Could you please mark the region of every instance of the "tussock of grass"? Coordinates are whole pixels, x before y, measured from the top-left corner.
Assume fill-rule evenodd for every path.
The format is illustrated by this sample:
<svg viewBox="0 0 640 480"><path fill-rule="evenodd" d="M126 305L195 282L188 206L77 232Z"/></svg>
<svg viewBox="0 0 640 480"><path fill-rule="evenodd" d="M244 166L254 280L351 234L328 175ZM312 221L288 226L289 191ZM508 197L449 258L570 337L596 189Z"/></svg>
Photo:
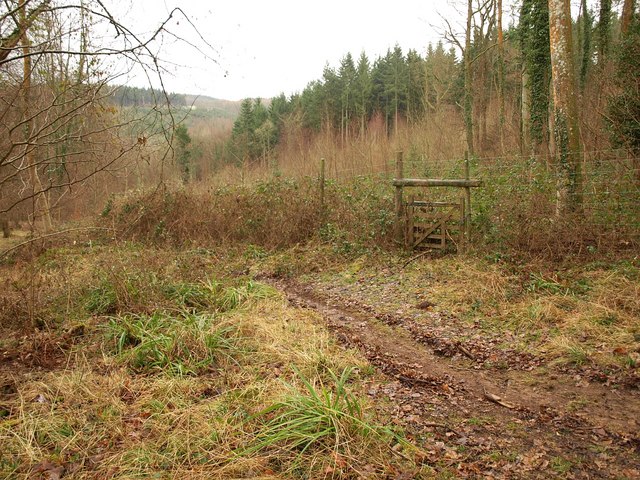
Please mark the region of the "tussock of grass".
<svg viewBox="0 0 640 480"><path fill-rule="evenodd" d="M551 350L559 356L555 361L555 363L560 363L571 364L577 366L581 366L590 362L593 354L588 347L572 338L565 335L559 335L559 336L552 338L549 344Z"/></svg>
<svg viewBox="0 0 640 480"><path fill-rule="evenodd" d="M224 312L233 310L250 300L264 300L276 295L276 291L271 287L249 279L245 284L234 287L233 286L222 289L216 303L218 309Z"/></svg>
<svg viewBox="0 0 640 480"><path fill-rule="evenodd" d="M167 284L163 289L163 294L174 303L186 309L194 311L200 311L208 309L214 306L221 285L216 280L208 279L198 283L180 282Z"/></svg>
<svg viewBox="0 0 640 480"><path fill-rule="evenodd" d="M160 372L177 375L195 375L225 359L230 359L239 349L235 329L231 326L215 325L214 316L182 312L175 314L164 312L156 312L151 315L129 315L111 318L105 328L107 338L118 357L136 372Z"/></svg>
<svg viewBox="0 0 640 480"><path fill-rule="evenodd" d="M285 384L289 391L285 398L271 405L253 417L262 423L254 444L245 449L242 454L253 453L275 447L286 455L304 454L307 450L324 453L330 451L351 457L354 444L358 449L366 448L368 440L374 441L380 438L384 442L396 437L391 430L372 423L366 418L361 400L349 392L347 385L351 374L351 369L345 369L339 377L329 370L331 381L329 385L313 382L298 373L298 377L305 387L301 394L293 385Z"/></svg>

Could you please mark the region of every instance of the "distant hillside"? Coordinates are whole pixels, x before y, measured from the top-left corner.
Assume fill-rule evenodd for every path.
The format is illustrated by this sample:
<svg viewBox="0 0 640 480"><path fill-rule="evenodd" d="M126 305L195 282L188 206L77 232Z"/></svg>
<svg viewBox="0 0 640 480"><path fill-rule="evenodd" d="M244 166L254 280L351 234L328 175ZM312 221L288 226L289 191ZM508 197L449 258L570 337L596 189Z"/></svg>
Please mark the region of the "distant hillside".
<svg viewBox="0 0 640 480"><path fill-rule="evenodd" d="M190 116L200 118L222 118L234 120L238 117L240 109L241 101L236 101L224 100L202 95L199 96L191 94L169 93L169 99L173 107L181 108L196 107L191 110ZM111 101L116 105L122 107L148 107L152 106L158 102L164 103L164 95L159 91L147 88L124 86L115 86L110 96Z"/></svg>
<svg viewBox="0 0 640 480"><path fill-rule="evenodd" d="M235 119L239 114L241 102L237 101L224 100L202 95L198 96L190 94L184 94L186 105L194 105L195 109L192 113L198 116L197 112L203 110L207 112L207 116L211 116Z"/></svg>
<svg viewBox="0 0 640 480"><path fill-rule="evenodd" d="M110 93L110 98L113 103L121 107L139 107L152 106L158 103L162 103L166 100L163 92L156 89L135 87L123 85L115 85ZM168 93L168 97L172 105L176 107L183 107L187 105L184 95L173 93Z"/></svg>

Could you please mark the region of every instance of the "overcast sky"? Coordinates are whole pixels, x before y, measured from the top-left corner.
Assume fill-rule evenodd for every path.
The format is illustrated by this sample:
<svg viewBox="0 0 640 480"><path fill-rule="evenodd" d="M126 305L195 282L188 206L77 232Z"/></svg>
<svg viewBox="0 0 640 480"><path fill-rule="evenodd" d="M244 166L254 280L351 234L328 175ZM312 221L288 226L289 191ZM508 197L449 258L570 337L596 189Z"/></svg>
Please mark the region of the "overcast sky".
<svg viewBox="0 0 640 480"><path fill-rule="evenodd" d="M320 78L325 64L335 66L348 51L357 59L363 49L372 60L397 44L404 50L414 49L423 55L430 41L436 43L443 35L443 15L462 30L461 17L453 6L466 3L459 0L398 0L381 2L338 0L306 1L282 0L260 1L238 0L138 0L128 5L125 20L143 32L157 25L175 5L180 5L203 38L198 35L185 19L177 15L168 28L198 47L200 51L166 35L160 54L169 70L165 77L167 89L174 92L204 94L219 98L234 100L250 97L273 97L282 92L288 95L301 90L311 81ZM513 21L512 0L504 0L504 27ZM130 83L141 85L143 80L133 78Z"/></svg>

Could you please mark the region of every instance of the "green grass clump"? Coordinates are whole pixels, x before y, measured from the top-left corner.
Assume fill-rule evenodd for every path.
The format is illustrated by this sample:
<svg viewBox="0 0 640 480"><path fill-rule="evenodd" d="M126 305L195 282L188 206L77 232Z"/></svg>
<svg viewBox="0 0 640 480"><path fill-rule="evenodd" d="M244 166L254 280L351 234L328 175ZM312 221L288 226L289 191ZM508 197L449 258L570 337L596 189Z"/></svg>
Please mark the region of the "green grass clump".
<svg viewBox="0 0 640 480"><path fill-rule="evenodd" d="M296 371L304 386L304 390L302 394L291 385L287 384L290 394L284 399L266 408L252 418L263 421L255 443L240 454L248 454L275 447L286 451L301 454L311 450L315 453L339 452L343 454L350 454L350 448L354 445L362 446L376 440L389 441L397 437L390 429L369 422L364 413L361 401L347 390L347 384L351 375L351 369L346 368L339 377L330 370L331 385L313 383Z"/></svg>
<svg viewBox="0 0 640 480"><path fill-rule="evenodd" d="M257 300L270 298L276 294L276 290L269 286L256 282L252 280L248 280L245 284L235 287L227 287L223 289L217 297L216 306L219 312L227 312L236 309L246 302L252 299L257 299Z"/></svg>
<svg viewBox="0 0 640 480"><path fill-rule="evenodd" d="M116 290L112 284L107 281L103 281L100 285L90 290L86 296L85 307L87 311L93 314L102 315L115 313L117 306L118 299Z"/></svg>
<svg viewBox="0 0 640 480"><path fill-rule="evenodd" d="M184 282L167 285L163 292L166 297L180 307L195 311L200 311L208 309L215 306L216 299L220 292L220 286L218 282L214 280L208 280L198 283L192 283Z"/></svg>
<svg viewBox="0 0 640 480"><path fill-rule="evenodd" d="M275 295L275 291L272 287L250 280L237 286L224 286L215 280L209 280L198 283L178 283L169 285L164 288L164 295L178 307L193 311L215 311L220 313L229 312L238 308L251 299L265 299Z"/></svg>
<svg viewBox="0 0 640 480"><path fill-rule="evenodd" d="M150 315L128 315L111 318L106 327L106 335L114 353L136 372L161 372L172 375L196 375L225 359L230 359L239 351L238 340L235 329L229 326L216 325L212 315L183 312L176 315L165 312L156 312Z"/></svg>

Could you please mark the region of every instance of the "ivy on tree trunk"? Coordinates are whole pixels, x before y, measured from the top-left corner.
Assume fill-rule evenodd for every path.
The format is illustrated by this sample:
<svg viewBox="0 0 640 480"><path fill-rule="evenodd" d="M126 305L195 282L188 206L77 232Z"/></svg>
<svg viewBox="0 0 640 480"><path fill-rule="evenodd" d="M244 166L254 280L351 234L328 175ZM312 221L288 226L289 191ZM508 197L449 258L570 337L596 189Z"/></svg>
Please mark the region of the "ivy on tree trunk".
<svg viewBox="0 0 640 480"><path fill-rule="evenodd" d="M572 28L570 6L570 0L549 0L549 22L553 96L554 108L554 130L557 152L557 214L576 212L582 210L582 179L580 138L579 134L574 67L572 47Z"/></svg>

